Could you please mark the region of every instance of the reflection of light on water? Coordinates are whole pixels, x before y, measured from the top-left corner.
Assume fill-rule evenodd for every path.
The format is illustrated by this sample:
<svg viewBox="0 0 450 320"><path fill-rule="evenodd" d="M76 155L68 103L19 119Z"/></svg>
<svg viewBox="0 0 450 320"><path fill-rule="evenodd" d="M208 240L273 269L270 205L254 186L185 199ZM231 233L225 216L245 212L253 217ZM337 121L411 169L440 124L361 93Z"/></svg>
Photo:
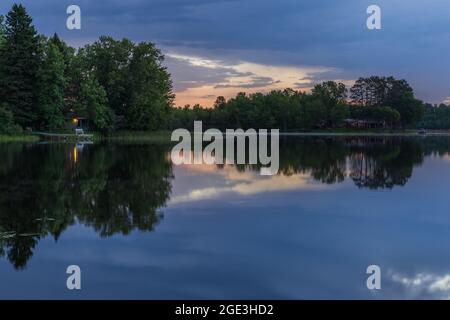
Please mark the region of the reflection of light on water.
<svg viewBox="0 0 450 320"><path fill-rule="evenodd" d="M73 156L72 158L75 165L77 163L80 155L84 148L85 144L86 143L77 143L74 147L72 152Z"/></svg>
<svg viewBox="0 0 450 320"><path fill-rule="evenodd" d="M76 145L73 150L73 155L74 163L77 163L78 157L78 151Z"/></svg>

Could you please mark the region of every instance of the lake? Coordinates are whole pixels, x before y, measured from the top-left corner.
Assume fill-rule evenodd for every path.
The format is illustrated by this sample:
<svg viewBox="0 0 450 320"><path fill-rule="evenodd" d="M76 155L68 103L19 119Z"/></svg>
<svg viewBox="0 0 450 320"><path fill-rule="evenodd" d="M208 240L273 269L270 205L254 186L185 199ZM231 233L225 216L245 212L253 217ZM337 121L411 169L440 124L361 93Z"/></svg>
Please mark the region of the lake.
<svg viewBox="0 0 450 320"><path fill-rule="evenodd" d="M280 137L280 174L273 176L260 176L258 166L171 165L170 146L162 144L144 144L104 143L89 145L55 144L0 144L0 299L7 299L294 299L371 299L450 298L450 137ZM82 273L82 290L69 291L66 287L66 267L78 264ZM366 285L368 265L378 265L381 269L381 290L369 290Z"/></svg>

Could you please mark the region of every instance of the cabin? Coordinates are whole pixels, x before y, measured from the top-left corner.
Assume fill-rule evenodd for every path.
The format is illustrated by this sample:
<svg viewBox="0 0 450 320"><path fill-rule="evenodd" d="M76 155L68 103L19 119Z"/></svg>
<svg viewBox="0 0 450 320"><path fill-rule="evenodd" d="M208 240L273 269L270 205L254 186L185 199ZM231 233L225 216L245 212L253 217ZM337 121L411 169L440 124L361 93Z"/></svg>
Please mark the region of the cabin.
<svg viewBox="0 0 450 320"><path fill-rule="evenodd" d="M80 130L80 129L85 132L87 132L89 129L89 123L88 119L83 117L72 116L67 118L66 119L66 128L72 131Z"/></svg>
<svg viewBox="0 0 450 320"><path fill-rule="evenodd" d="M345 124L345 127L351 129L385 129L386 127L386 123L385 121L371 120L351 119L346 119L344 120Z"/></svg>

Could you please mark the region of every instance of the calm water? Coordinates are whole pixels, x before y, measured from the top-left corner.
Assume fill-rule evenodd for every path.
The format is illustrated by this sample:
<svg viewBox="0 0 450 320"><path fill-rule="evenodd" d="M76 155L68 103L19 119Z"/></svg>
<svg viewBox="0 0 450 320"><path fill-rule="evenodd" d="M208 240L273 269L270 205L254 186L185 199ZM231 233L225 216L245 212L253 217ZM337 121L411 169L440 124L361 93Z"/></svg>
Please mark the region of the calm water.
<svg viewBox="0 0 450 320"><path fill-rule="evenodd" d="M271 299L350 298L367 299L390 298L450 298L450 138L292 138L281 140L279 176L261 177L257 168L246 166L172 166L168 154L170 147L159 145L46 145L0 144L0 298L39 298L226 299ZM75 292L66 290L66 267L73 264L80 265L82 272L82 290ZM373 263L382 268L382 290L374 292L366 288L366 268Z"/></svg>

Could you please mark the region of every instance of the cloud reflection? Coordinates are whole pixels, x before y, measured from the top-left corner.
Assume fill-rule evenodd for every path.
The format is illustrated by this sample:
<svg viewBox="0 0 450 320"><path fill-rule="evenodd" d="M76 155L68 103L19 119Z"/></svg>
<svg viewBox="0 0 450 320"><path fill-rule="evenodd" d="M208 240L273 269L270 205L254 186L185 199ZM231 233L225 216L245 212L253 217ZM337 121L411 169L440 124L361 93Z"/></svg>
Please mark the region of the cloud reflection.
<svg viewBox="0 0 450 320"><path fill-rule="evenodd" d="M407 290L407 295L416 299L441 299L450 300L450 274L439 275L430 273L422 272L410 277L394 272L390 272L390 279L395 283L400 284L403 288Z"/></svg>
<svg viewBox="0 0 450 320"><path fill-rule="evenodd" d="M227 194L232 194L244 196L249 196L269 192L276 192L298 190L322 190L332 186L316 183L309 173L300 173L287 176L283 175L267 176L262 176L256 171L239 171L235 166L227 165L220 169L216 166L210 165L182 165L183 169L192 172L200 172L204 174L214 175L220 179L221 183L214 182L214 186L191 189L185 193L175 195L171 197L170 204L174 204L215 199Z"/></svg>

